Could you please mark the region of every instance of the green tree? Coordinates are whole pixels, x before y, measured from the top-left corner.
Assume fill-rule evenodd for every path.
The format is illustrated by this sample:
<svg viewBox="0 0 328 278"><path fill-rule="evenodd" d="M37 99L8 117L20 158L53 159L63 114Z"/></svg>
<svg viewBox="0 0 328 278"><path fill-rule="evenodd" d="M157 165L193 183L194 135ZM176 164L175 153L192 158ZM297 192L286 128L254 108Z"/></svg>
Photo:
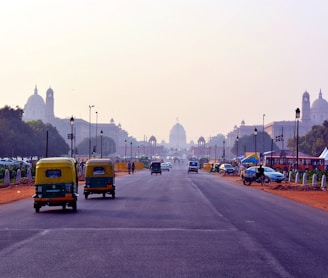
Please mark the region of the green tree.
<svg viewBox="0 0 328 278"><path fill-rule="evenodd" d="M231 150L232 153L236 155L243 155L247 152L255 152L255 141L256 143L256 151L261 153L273 150L274 151L279 150L279 148L277 145L266 132L258 132L257 136L251 135L247 135L242 137L237 141L236 139L233 146ZM238 145L238 154L237 153L237 143Z"/></svg>
<svg viewBox="0 0 328 278"><path fill-rule="evenodd" d="M311 130L304 136L299 136L298 141L298 143L299 151L306 154L313 156L319 156L324 149L328 144L328 120L324 121L323 125L317 125L313 126ZM296 138L291 138L288 142L288 147L292 149L296 149Z"/></svg>
<svg viewBox="0 0 328 278"><path fill-rule="evenodd" d="M49 124L46 125L40 121L33 121L26 123L22 120L23 110L18 107L16 109L6 106L0 110L0 145L1 143L0 154L1 157L15 157L20 156L24 157L37 156L45 156L47 136L46 135L48 130L49 137L48 135L49 156L55 156L66 155L70 148L54 127Z"/></svg>
<svg viewBox="0 0 328 278"><path fill-rule="evenodd" d="M108 137L105 137L104 135L103 140L103 155L106 156L116 153L116 146L115 142L112 138Z"/></svg>
<svg viewBox="0 0 328 278"><path fill-rule="evenodd" d="M0 139L1 145L0 152L0 156L5 157L27 156L31 156L31 150L33 147L33 141L29 139L33 136L33 132L28 125L25 124L22 120L23 110L18 107L15 109L6 106L0 110Z"/></svg>
<svg viewBox="0 0 328 278"><path fill-rule="evenodd" d="M115 142L112 138L104 136L103 135L102 141L103 139L103 156L107 156L116 152L116 146ZM89 151L89 140L90 139L86 138L77 146L78 153L82 155L88 155ZM96 145L96 137L92 137L91 140L91 152L93 152L93 150ZM99 138L98 136L97 152L99 155L101 151L101 147Z"/></svg>
<svg viewBox="0 0 328 278"><path fill-rule="evenodd" d="M39 156L46 156L46 149L48 149L48 155L49 157L67 155L70 149L69 145L65 141L58 133L57 129L50 124L45 124L39 120L37 121L31 121L27 122L27 123L33 131L34 140L35 144L34 155ZM48 148L47 147L48 144Z"/></svg>

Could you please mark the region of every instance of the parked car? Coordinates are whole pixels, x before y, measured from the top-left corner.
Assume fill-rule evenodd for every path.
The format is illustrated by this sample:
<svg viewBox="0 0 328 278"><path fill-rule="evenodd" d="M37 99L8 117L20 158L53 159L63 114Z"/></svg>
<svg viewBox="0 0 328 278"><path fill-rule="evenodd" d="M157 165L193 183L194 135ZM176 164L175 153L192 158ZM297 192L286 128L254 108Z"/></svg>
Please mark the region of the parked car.
<svg viewBox="0 0 328 278"><path fill-rule="evenodd" d="M21 167L25 167L28 168L32 166L32 163L31 163L27 161L21 160L22 161L18 161Z"/></svg>
<svg viewBox="0 0 328 278"><path fill-rule="evenodd" d="M2 159L0 159L0 164L1 166L5 166L9 167L10 166L14 167L14 166L18 167L20 166L20 162L19 161L11 160L13 159L4 158Z"/></svg>
<svg viewBox="0 0 328 278"><path fill-rule="evenodd" d="M232 175L235 173L235 168L230 164L226 163L222 163L219 167L219 173L221 174L225 174L223 175L227 174Z"/></svg>
<svg viewBox="0 0 328 278"><path fill-rule="evenodd" d="M285 175L279 172L278 172L271 168L266 166L262 166L264 169L264 175L269 178L271 182L277 182L279 183L285 180ZM258 173L258 170L259 166L252 166L246 169L248 175L252 175L256 176L256 173Z"/></svg>

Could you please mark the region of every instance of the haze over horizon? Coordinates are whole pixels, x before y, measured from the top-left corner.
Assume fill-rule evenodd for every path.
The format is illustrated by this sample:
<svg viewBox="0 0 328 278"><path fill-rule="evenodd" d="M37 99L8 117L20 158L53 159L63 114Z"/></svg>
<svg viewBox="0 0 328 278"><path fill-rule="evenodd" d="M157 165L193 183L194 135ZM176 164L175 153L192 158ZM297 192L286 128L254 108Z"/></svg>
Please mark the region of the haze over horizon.
<svg viewBox="0 0 328 278"><path fill-rule="evenodd" d="M144 0L136 1L74 0L69 1L15 0L0 2L0 33L2 40L0 56L1 60L0 105L23 108L36 84L42 98L50 86L55 92L55 115L60 118L77 117L89 121L89 105L96 105L92 110L92 121L95 122L97 111L99 123L107 123L112 119L131 135L139 140L154 135L160 143L164 139L167 143L170 130L178 120L186 130L187 142L196 141L201 135L205 138L230 132L244 120L247 125L262 125L263 115L266 123L285 120L294 120L296 107L301 107L302 94L306 91L310 93L311 103L318 98L320 88L324 98L328 100L328 54L328 32L325 21L328 10L328 2L317 0L312 1L254 0L214 1L178 0L156 1Z"/></svg>

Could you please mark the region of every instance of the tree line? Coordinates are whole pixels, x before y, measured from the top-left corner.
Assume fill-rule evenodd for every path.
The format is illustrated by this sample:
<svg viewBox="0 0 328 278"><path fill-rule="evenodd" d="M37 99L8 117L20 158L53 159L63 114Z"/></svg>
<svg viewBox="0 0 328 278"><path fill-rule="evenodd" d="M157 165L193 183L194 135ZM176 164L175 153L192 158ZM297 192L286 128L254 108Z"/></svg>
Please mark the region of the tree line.
<svg viewBox="0 0 328 278"><path fill-rule="evenodd" d="M325 120L322 125L317 125L313 126L311 130L304 136L300 136L298 139L299 151L304 153L307 154L318 157L322 152L328 145L328 121L326 120ZM295 149L296 143L296 138L293 138L288 141L287 147L291 149Z"/></svg>
<svg viewBox="0 0 328 278"><path fill-rule="evenodd" d="M69 146L59 134L56 128L49 124L44 124L41 120L25 122L22 120L23 110L17 106L16 109L6 106L0 110L0 157L28 157L35 156L42 157L46 156L46 148L48 142L48 156L60 156L69 152Z"/></svg>
<svg viewBox="0 0 328 278"><path fill-rule="evenodd" d="M55 127L50 124L46 124L39 120L25 122L22 120L23 112L22 108L16 107L15 109L8 106L6 106L0 110L0 157L30 157L34 156L41 157L51 157L68 155L70 151L70 147L66 141L62 138ZM107 156L116 152L116 146L114 140L111 138L104 136L102 139L103 155ZM89 140L85 139L75 148L74 153L87 155L89 151ZM92 146L97 145L95 137L91 139ZM100 147L99 144L97 152L100 153Z"/></svg>
<svg viewBox="0 0 328 278"><path fill-rule="evenodd" d="M40 157L69 155L70 147L60 135L55 127L50 124L46 124L39 120L26 122L22 121L23 111L20 107L13 108L6 106L0 110L0 157L27 157L36 156ZM321 125L316 125L304 136L299 136L298 140L300 152L313 156L319 156L327 145L328 141L328 122L327 120ZM277 145L266 132L259 132L255 138L253 135L244 136L236 140L232 149L232 153L239 155L249 152L254 152L256 146L256 151L262 153L269 150L275 151L280 149ZM114 140L108 137L102 137L103 156L107 156L116 152L116 146ZM74 150L75 154L88 154L89 150L89 139L84 139ZM287 148L294 151L296 144L296 137L287 141ZM90 138L92 146L97 145L97 137ZM100 147L98 143L97 153L100 154Z"/></svg>

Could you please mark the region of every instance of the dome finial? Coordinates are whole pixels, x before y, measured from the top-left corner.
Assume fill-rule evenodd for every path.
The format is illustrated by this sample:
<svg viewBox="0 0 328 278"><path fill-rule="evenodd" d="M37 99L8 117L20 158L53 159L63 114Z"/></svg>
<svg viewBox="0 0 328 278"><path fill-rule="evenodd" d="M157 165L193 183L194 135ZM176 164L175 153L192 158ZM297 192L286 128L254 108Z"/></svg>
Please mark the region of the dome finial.
<svg viewBox="0 0 328 278"><path fill-rule="evenodd" d="M38 93L37 85L35 85L34 94L37 95Z"/></svg>

